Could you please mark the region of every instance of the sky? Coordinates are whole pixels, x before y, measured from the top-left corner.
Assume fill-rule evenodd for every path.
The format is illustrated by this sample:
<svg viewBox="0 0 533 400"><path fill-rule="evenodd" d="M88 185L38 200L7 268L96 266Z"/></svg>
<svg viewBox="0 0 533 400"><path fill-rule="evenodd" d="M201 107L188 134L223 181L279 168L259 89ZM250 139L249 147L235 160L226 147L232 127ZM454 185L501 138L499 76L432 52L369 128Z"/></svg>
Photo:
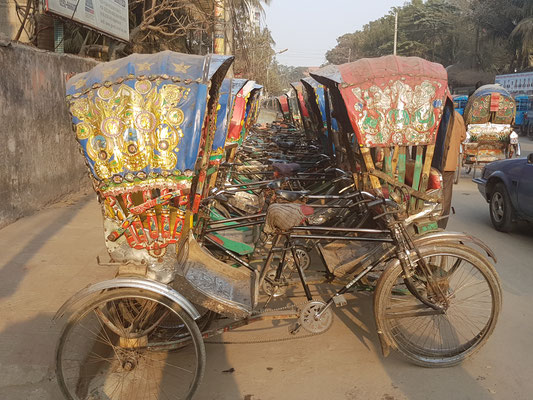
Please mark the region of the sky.
<svg viewBox="0 0 533 400"><path fill-rule="evenodd" d="M367 23L386 15L392 7L404 5L408 0L271 0L271 6L264 6L266 23L276 43L275 50L279 51L287 48L287 52L277 55L277 61L282 64L296 66L319 66L326 62L325 53L336 45L336 39L346 33L351 33L361 29Z"/></svg>

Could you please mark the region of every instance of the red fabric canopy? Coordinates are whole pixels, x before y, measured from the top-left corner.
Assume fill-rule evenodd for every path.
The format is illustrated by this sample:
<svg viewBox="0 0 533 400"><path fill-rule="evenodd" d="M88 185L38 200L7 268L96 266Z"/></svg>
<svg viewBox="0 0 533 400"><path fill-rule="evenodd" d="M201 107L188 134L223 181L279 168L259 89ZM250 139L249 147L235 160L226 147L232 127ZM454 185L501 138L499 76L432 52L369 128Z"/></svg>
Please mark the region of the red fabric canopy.
<svg viewBox="0 0 533 400"><path fill-rule="evenodd" d="M342 78L339 88L347 108L348 114L359 144L364 147L386 147L397 145L433 144L440 121L445 100L448 92L446 71L442 65L414 57L385 56L373 59L366 58L350 63L337 66Z"/></svg>

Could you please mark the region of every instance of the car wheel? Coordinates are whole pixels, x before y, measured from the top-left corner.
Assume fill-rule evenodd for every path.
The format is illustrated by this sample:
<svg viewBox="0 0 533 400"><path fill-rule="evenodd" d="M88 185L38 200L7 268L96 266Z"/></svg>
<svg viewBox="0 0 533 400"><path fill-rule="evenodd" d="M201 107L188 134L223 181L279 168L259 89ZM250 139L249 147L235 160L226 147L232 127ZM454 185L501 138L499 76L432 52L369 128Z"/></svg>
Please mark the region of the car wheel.
<svg viewBox="0 0 533 400"><path fill-rule="evenodd" d="M490 217L495 229L502 232L507 232L511 230L512 226L513 208L508 194L504 184L500 182L496 184L491 196L489 205Z"/></svg>

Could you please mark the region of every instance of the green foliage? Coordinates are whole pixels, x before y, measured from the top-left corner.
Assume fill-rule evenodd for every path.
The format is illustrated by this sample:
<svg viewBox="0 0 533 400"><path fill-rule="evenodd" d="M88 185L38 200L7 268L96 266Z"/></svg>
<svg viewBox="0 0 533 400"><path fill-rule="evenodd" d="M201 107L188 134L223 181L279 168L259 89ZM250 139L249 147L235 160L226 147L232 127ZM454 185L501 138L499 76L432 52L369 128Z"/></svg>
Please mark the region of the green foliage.
<svg viewBox="0 0 533 400"><path fill-rule="evenodd" d="M337 45L326 53L326 58L330 63L339 64L365 57L374 57L393 53L394 25L394 14L398 12L398 31L397 54L404 56L417 56L446 65L459 64L467 68L473 68L496 72L508 72L533 66L533 0L426 0L413 0L401 7L391 9L389 14L367 24L361 30L340 36L337 40Z"/></svg>

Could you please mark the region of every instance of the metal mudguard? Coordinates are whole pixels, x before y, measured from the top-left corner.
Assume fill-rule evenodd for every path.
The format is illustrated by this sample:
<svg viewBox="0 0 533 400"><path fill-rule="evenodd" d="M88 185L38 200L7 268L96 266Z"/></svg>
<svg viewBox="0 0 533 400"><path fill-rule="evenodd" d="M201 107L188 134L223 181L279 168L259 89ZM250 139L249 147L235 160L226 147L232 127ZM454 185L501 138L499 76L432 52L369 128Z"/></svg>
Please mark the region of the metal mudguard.
<svg viewBox="0 0 533 400"><path fill-rule="evenodd" d="M195 320L201 316L192 303L174 289L167 285L144 278L128 277L119 277L113 279L100 282L89 286L81 290L74 295L63 304L54 316L53 320L60 318L66 313L75 310L75 306L82 304L89 300L94 295L101 292L120 288L133 288L145 290L159 294L176 303Z"/></svg>
<svg viewBox="0 0 533 400"><path fill-rule="evenodd" d="M465 242L472 243L476 245L485 251L490 258L496 263L497 259L494 253L483 241L476 237L462 232L437 231L415 238L415 244L418 246L433 244L436 242L444 240L448 241Z"/></svg>

